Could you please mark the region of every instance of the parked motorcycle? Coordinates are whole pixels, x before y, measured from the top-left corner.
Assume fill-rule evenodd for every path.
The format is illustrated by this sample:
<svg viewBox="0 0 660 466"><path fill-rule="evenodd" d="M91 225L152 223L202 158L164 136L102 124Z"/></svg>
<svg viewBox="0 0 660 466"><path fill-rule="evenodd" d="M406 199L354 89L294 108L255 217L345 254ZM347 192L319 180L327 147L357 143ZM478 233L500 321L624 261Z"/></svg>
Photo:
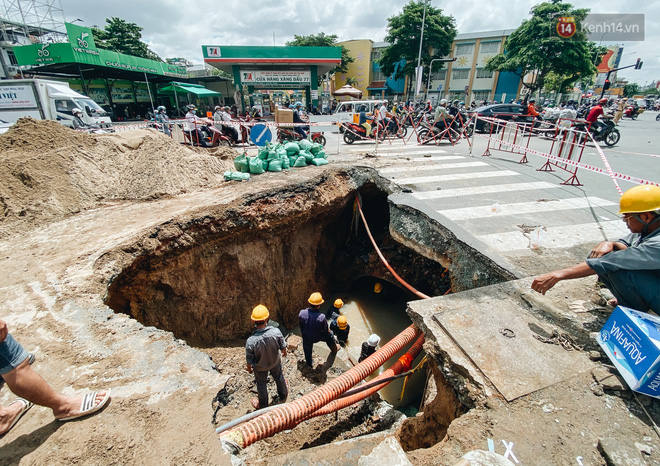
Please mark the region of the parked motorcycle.
<svg viewBox="0 0 660 466"><path fill-rule="evenodd" d="M302 135L293 130L286 129L282 128L278 128L277 133L277 140L282 143L289 141L299 141L302 139ZM311 137L312 142L322 144L324 147L326 144L326 139L323 132L312 132Z"/></svg>
<svg viewBox="0 0 660 466"><path fill-rule="evenodd" d="M449 126L449 131L443 135L443 137L450 136L453 141L457 141L462 137L468 138L471 137L474 131L474 124L468 124L469 120L469 115L465 109L461 109L457 117L453 118ZM441 140L440 136L444 130L444 128L439 128L433 125L427 120L421 120L417 138L419 143L424 144L432 141L437 143Z"/></svg>
<svg viewBox="0 0 660 466"><path fill-rule="evenodd" d="M358 140L370 140L375 141L377 136L379 141L384 140L386 132L383 129L381 125L373 128L369 136L366 135L366 130L364 127L357 124L348 122L349 123L342 123L343 130L343 139L346 144L351 144Z"/></svg>

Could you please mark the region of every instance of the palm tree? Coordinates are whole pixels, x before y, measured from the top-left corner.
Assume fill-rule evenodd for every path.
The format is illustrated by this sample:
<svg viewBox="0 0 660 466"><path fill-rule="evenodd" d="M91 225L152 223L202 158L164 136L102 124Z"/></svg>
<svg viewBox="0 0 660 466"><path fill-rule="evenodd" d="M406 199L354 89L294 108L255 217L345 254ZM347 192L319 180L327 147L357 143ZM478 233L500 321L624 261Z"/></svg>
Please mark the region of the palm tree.
<svg viewBox="0 0 660 466"><path fill-rule="evenodd" d="M350 77L346 79L346 85L355 86L358 84L358 80L357 79L353 77Z"/></svg>

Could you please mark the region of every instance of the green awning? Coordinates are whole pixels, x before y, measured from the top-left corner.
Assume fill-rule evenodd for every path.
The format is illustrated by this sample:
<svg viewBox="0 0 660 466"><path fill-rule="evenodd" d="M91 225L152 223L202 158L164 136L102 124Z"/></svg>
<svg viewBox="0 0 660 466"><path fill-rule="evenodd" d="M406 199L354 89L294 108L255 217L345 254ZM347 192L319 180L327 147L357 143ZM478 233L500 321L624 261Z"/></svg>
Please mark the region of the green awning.
<svg viewBox="0 0 660 466"><path fill-rule="evenodd" d="M196 95L199 97L204 97L221 96L222 94L218 92L208 89L200 85L176 82L172 82L168 86L158 89L159 94L172 95L176 92L177 94L182 93L191 93Z"/></svg>

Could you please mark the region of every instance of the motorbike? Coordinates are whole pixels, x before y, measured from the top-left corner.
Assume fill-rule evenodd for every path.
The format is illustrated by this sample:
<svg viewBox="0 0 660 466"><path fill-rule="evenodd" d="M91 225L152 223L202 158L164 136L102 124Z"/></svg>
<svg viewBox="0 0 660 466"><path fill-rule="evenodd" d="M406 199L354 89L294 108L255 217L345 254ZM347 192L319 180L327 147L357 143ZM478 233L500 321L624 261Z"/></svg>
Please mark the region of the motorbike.
<svg viewBox="0 0 660 466"><path fill-rule="evenodd" d="M592 126L588 128L588 129L592 134L594 139L598 142L604 142L609 147L616 145L620 139L620 133L613 121L612 117L603 117L601 121L605 124L605 126L597 130ZM572 127L580 131L587 131L587 123L579 122Z"/></svg>
<svg viewBox="0 0 660 466"><path fill-rule="evenodd" d="M456 117L452 119L449 125L449 131L441 137L445 137L450 136L451 140L456 141L463 137L467 138L471 137L474 131L474 124L468 124L469 120L469 115L465 109L461 109ZM420 128L417 137L419 143L424 144L432 141L437 143L441 140L440 136L444 129L435 126L428 122L428 120L422 120L420 123Z"/></svg>
<svg viewBox="0 0 660 466"><path fill-rule="evenodd" d="M629 118L633 120L636 120L638 116L644 112L644 109L639 107L632 106L628 106L624 112L622 116L622 118Z"/></svg>
<svg viewBox="0 0 660 466"><path fill-rule="evenodd" d="M370 140L375 141L377 137L380 142L385 139L385 132L380 124L376 127L372 128L371 134L367 137L366 134L366 130L363 126L350 122L342 123L343 130L343 139L346 144L351 144L358 140Z"/></svg>
<svg viewBox="0 0 660 466"><path fill-rule="evenodd" d="M291 129L278 128L277 133L277 138L278 142L282 143L290 141L299 141L302 139L302 135ZM324 146L326 145L326 139L323 132L311 132L311 138L312 142L320 144Z"/></svg>

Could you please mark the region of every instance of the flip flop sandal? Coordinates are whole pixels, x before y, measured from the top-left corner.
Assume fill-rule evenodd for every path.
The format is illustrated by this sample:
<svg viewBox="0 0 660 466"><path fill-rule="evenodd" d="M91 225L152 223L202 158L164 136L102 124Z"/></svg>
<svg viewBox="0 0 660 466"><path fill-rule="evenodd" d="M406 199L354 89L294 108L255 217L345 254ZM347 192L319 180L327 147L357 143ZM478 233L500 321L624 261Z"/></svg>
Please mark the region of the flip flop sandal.
<svg viewBox="0 0 660 466"><path fill-rule="evenodd" d="M26 412L34 405L30 402L22 398L18 398L12 402L9 406L16 403L22 403L23 407L20 413L16 416L6 432L4 434L0 434L0 438L3 437L12 430L12 429Z"/></svg>
<svg viewBox="0 0 660 466"><path fill-rule="evenodd" d="M106 394L100 402L96 405L94 405L96 397L99 392L90 392L84 395L82 400L80 409L80 413L75 415L62 418L55 418L59 421L67 421L76 419L93 414L103 408L107 404L110 399L110 389L106 389Z"/></svg>

